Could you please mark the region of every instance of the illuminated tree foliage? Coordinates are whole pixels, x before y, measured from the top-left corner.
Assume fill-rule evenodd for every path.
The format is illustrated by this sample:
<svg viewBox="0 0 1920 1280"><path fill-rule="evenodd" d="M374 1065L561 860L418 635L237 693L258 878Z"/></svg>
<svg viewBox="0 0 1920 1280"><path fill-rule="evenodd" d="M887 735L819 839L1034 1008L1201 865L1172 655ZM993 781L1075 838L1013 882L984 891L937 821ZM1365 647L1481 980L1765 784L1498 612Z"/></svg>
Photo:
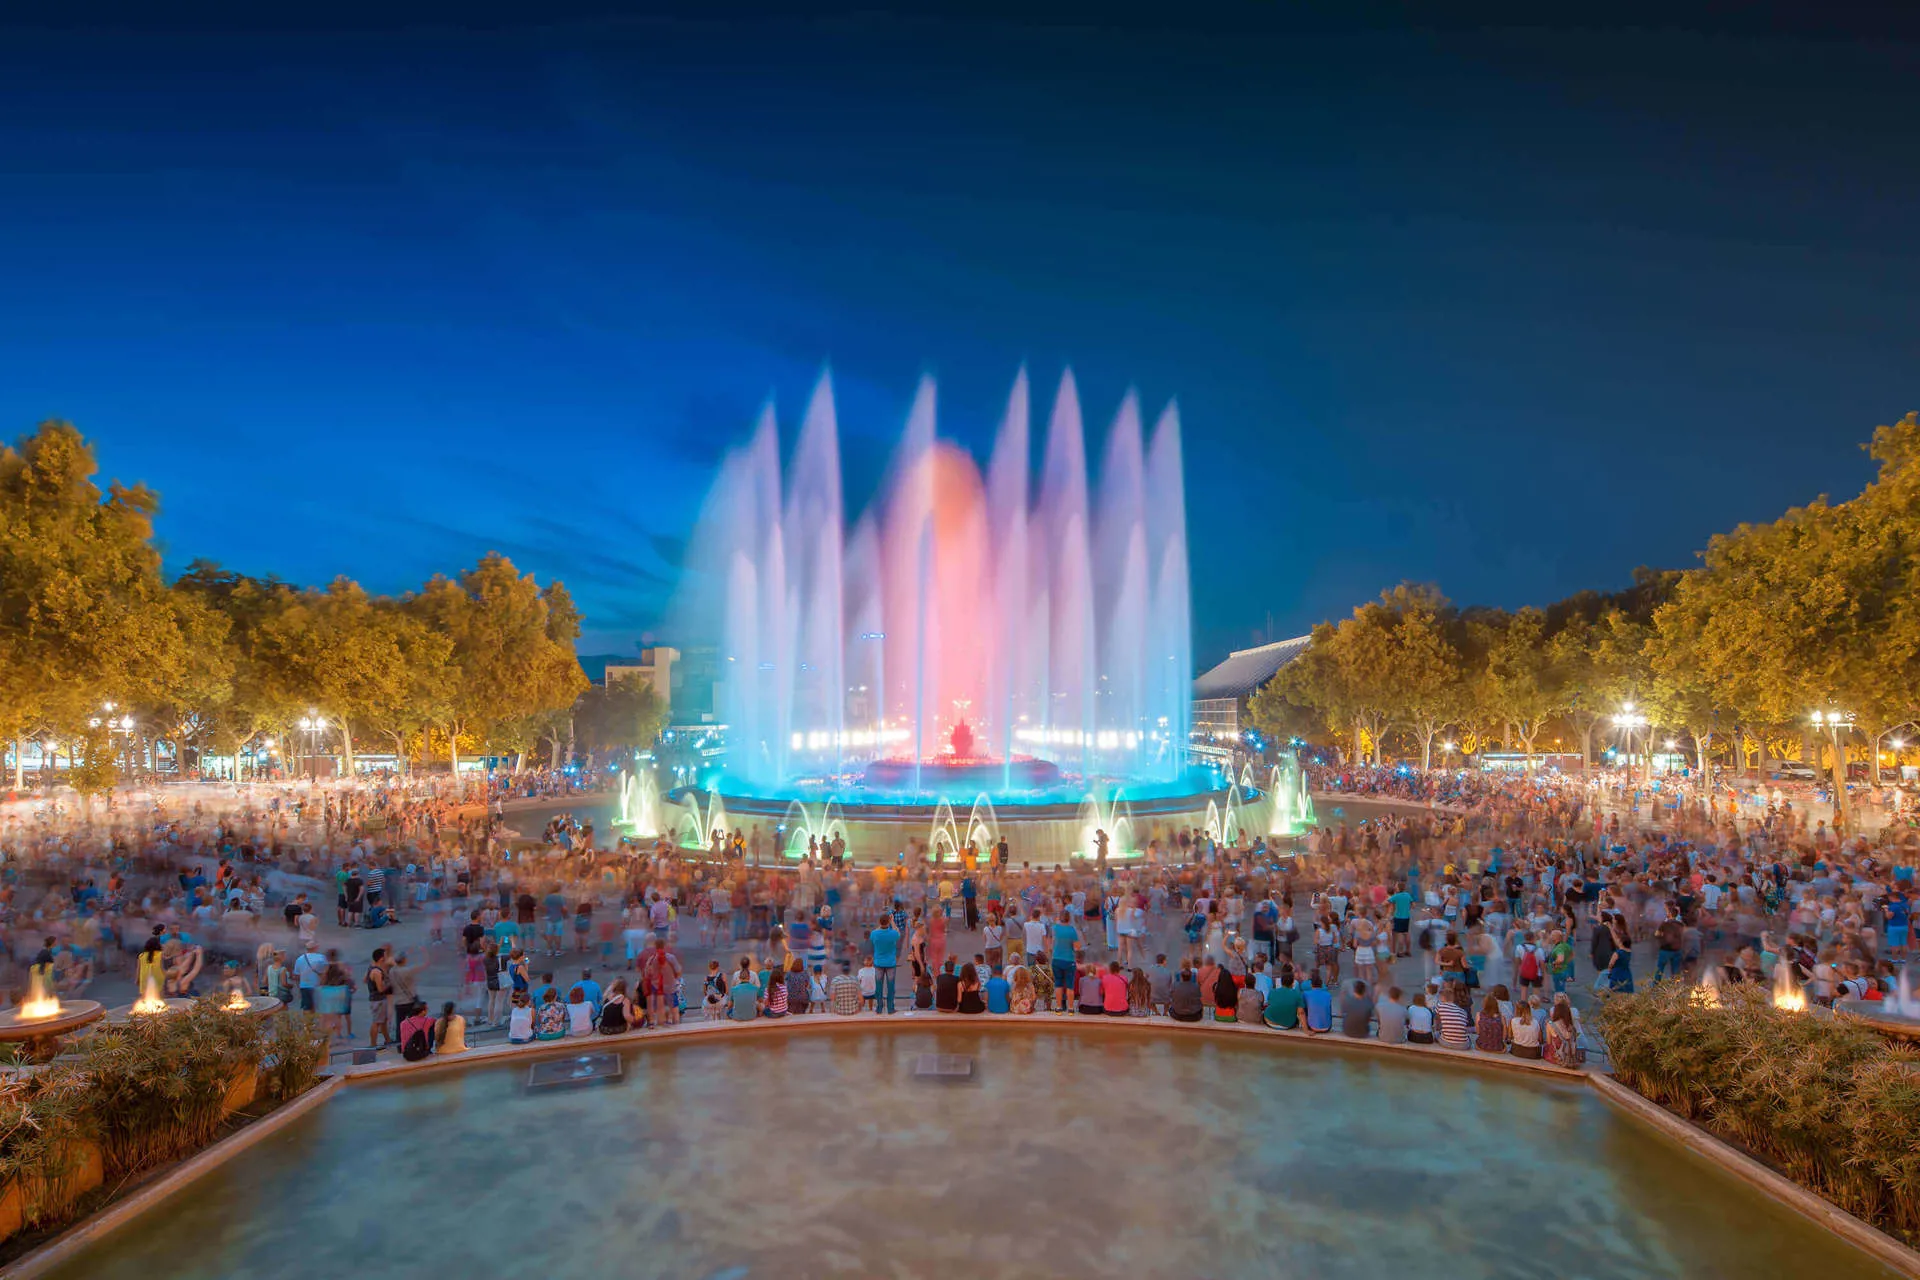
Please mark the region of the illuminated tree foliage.
<svg viewBox="0 0 1920 1280"><path fill-rule="evenodd" d="M114 751L131 764L154 738L170 742L184 768L206 753L230 755L273 739L293 743L302 717L325 718L328 746L348 770L363 740L388 744L402 763L424 754L432 730L480 741L507 755L525 751L534 722L569 710L587 684L573 651L579 614L560 582L541 586L496 554L455 578L437 577L414 594L377 597L343 576L321 589L251 578L199 560L171 584L164 578L151 527L158 496L143 487L97 486L94 452L73 426L50 421L0 452L0 736L13 741L18 788L25 737L80 744L69 781L99 791L112 787ZM137 725L114 746L91 722L109 701Z"/></svg>
<svg viewBox="0 0 1920 1280"><path fill-rule="evenodd" d="M1254 721L1275 732L1286 714L1310 708L1329 739L1377 744L1394 733L1428 765L1437 733L1503 739L1535 752L1544 733L1563 725L1587 762L1628 703L1651 723L1635 741L1684 744L1694 766L1706 770L1718 753L1740 767L1753 743L1764 766L1769 749L1797 750L1812 709L1842 708L1854 714L1866 757L1877 774L1881 742L1920 719L1920 414L1876 431L1869 448L1880 472L1859 496L1836 505L1822 497L1767 524L1744 525L1712 539L1697 568L1685 571L1637 570L1632 588L1614 595L1586 592L1542 609L1456 611L1431 588L1403 586L1314 631L1312 646L1254 698ZM1837 779L1847 762L1827 754Z"/></svg>

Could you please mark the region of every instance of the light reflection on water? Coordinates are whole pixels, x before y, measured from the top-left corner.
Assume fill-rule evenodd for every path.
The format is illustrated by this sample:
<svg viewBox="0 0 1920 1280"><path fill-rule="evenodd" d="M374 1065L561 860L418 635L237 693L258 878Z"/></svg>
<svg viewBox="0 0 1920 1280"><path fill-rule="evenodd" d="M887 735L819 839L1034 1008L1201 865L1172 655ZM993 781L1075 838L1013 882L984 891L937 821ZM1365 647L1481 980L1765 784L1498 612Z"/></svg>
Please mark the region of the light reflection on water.
<svg viewBox="0 0 1920 1280"><path fill-rule="evenodd" d="M1826 1280L1887 1275L1868 1259L1620 1116L1582 1086L1217 1040L851 1028L830 1033L660 1046L633 1054L622 1084L528 1094L525 1062L401 1084L353 1087L58 1273L62 1280L168 1280L173 1277L461 1277L966 1276L1619 1277L1819 1274ZM977 1079L965 1085L914 1080L913 1058L924 1052L973 1054Z"/></svg>

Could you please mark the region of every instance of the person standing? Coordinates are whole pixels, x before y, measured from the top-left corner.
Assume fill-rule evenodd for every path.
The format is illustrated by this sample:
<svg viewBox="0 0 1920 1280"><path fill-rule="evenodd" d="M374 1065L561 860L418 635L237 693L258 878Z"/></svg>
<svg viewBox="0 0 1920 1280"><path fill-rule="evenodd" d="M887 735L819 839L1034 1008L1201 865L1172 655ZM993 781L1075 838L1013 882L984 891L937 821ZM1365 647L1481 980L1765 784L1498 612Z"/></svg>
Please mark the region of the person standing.
<svg viewBox="0 0 1920 1280"><path fill-rule="evenodd" d="M1072 912L1062 908L1051 931L1051 972L1059 1002L1059 1013L1070 1013L1075 992L1076 964L1080 932L1072 922Z"/></svg>
<svg viewBox="0 0 1920 1280"><path fill-rule="evenodd" d="M893 1012L896 976L901 936L890 917L883 917L879 928L872 931L869 936L875 980L874 994L877 1012L884 1016Z"/></svg>
<svg viewBox="0 0 1920 1280"><path fill-rule="evenodd" d="M420 972L426 965L425 959L413 960L408 952L402 951L387 967L387 975L391 982L395 1035L398 1039L399 1023L415 1015L426 1012L426 1003L418 999L417 988Z"/></svg>
<svg viewBox="0 0 1920 1280"><path fill-rule="evenodd" d="M370 1004L369 1048L378 1049L384 1043L391 1045L398 1041L397 1021L394 1032L388 1032L388 1019L392 1010L392 984L386 970L387 948L379 947L374 950L365 978Z"/></svg>
<svg viewBox="0 0 1920 1280"><path fill-rule="evenodd" d="M316 948L310 947L295 960L294 971L298 989L299 1007L302 1011L311 1013L316 1011L316 993L321 986L328 964L327 956Z"/></svg>
<svg viewBox="0 0 1920 1280"><path fill-rule="evenodd" d="M648 1021L657 1029L678 1021L677 999L669 999L677 992L682 972L681 964L677 956L667 948L665 935L656 933L651 949L645 953L640 965L640 980L645 999Z"/></svg>

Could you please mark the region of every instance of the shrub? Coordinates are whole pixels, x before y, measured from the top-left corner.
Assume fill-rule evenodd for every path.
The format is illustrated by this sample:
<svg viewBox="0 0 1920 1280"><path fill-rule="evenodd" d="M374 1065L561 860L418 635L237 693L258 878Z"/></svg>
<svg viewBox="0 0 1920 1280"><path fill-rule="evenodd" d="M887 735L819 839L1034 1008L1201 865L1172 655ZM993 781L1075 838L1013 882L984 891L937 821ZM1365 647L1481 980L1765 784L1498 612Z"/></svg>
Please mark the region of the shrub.
<svg viewBox="0 0 1920 1280"><path fill-rule="evenodd" d="M61 1218L73 1201L72 1179L81 1163L83 1145L98 1136L82 1076L71 1067L62 1066L10 1080L0 1086L0 1186L17 1186L21 1191L20 1226L30 1227Z"/></svg>
<svg viewBox="0 0 1920 1280"><path fill-rule="evenodd" d="M1920 1150L1912 1136L1920 1130L1920 1060L1906 1047L1891 1044L1856 1019L1777 1010L1765 990L1743 987L1722 990L1714 1002L1679 983L1659 983L1643 993L1607 998L1595 1016L1619 1081L1757 1156L1849 1211L1912 1242L1920 1243Z"/></svg>
<svg viewBox="0 0 1920 1280"><path fill-rule="evenodd" d="M225 1120L225 1099L237 1076L257 1070L266 1053L266 1032L253 1020L221 1011L217 997L208 996L180 1014L142 1019L94 1033L82 1043L80 1067L95 1105L108 1172L135 1173L195 1151L213 1141Z"/></svg>
<svg viewBox="0 0 1920 1280"><path fill-rule="evenodd" d="M328 1060L331 1038L314 1015L289 1011L274 1018L265 1041L265 1056L263 1063L269 1097L276 1102L285 1102L303 1093L315 1083Z"/></svg>

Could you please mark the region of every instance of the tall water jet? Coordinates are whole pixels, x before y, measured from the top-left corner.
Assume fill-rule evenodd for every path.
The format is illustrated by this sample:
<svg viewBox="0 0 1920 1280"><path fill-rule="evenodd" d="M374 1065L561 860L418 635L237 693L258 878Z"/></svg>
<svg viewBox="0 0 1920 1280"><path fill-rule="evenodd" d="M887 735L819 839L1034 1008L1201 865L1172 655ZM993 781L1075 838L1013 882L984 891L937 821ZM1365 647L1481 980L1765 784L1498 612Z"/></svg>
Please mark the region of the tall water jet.
<svg viewBox="0 0 1920 1280"><path fill-rule="evenodd" d="M994 447L987 480L988 521L992 547L993 626L998 658L989 671L990 687L986 710L996 719L994 739L1004 763L1003 786L1011 786L1011 768L1018 725L1039 723L1045 711L1036 701L1037 685L1035 657L1028 642L1033 605L1029 593L1029 481L1031 465L1028 382L1024 368L1016 379Z"/></svg>
<svg viewBox="0 0 1920 1280"><path fill-rule="evenodd" d="M1089 772L1095 730L1094 697L1098 674L1085 452L1080 404L1071 372L1063 376L1050 419L1040 495L1035 517L1043 538L1033 549L1034 575L1047 583L1047 672L1042 691L1046 709L1042 721L1057 735L1055 759L1077 757L1083 772Z"/></svg>
<svg viewBox="0 0 1920 1280"><path fill-rule="evenodd" d="M1145 720L1154 736L1160 776L1173 778L1186 768L1190 740L1192 660L1191 611L1184 489L1184 464L1177 407L1169 404L1158 419L1146 454L1147 544L1152 570L1151 605L1148 611L1144 662L1147 697Z"/></svg>
<svg viewBox="0 0 1920 1280"><path fill-rule="evenodd" d="M1177 414L1169 405L1146 439L1138 398L1126 395L1101 446L1097 486L1091 483L1081 403L1072 374L1064 374L1051 401L1043 443L1033 440L1032 388L1024 369L1013 381L984 474L972 454L938 435L935 383L920 382L882 484L856 520L848 521L840 423L828 377L811 391L791 454L784 456L773 406L762 411L747 442L728 455L695 530L679 623L691 636L717 639L716 708L726 755L709 765L730 810L778 826L797 797L809 827L824 824L811 805L838 796L853 816L914 808L913 831L926 831L927 807L947 802L938 827L947 843L965 843L977 827L960 828L954 808L982 795L998 821L1019 827L1018 813L1125 788L1162 826L1199 825L1206 796L1225 783L1187 760L1191 650L1183 467ZM670 825L685 838L710 839L716 826L712 801L691 798ZM905 839L882 835L896 855Z"/></svg>
<svg viewBox="0 0 1920 1280"><path fill-rule="evenodd" d="M1130 391L1123 401L1107 440L1094 524L1093 564L1095 593L1101 608L1097 622L1096 751L1104 767L1130 775L1135 774L1145 727L1145 641L1149 614L1144 451L1137 400Z"/></svg>

